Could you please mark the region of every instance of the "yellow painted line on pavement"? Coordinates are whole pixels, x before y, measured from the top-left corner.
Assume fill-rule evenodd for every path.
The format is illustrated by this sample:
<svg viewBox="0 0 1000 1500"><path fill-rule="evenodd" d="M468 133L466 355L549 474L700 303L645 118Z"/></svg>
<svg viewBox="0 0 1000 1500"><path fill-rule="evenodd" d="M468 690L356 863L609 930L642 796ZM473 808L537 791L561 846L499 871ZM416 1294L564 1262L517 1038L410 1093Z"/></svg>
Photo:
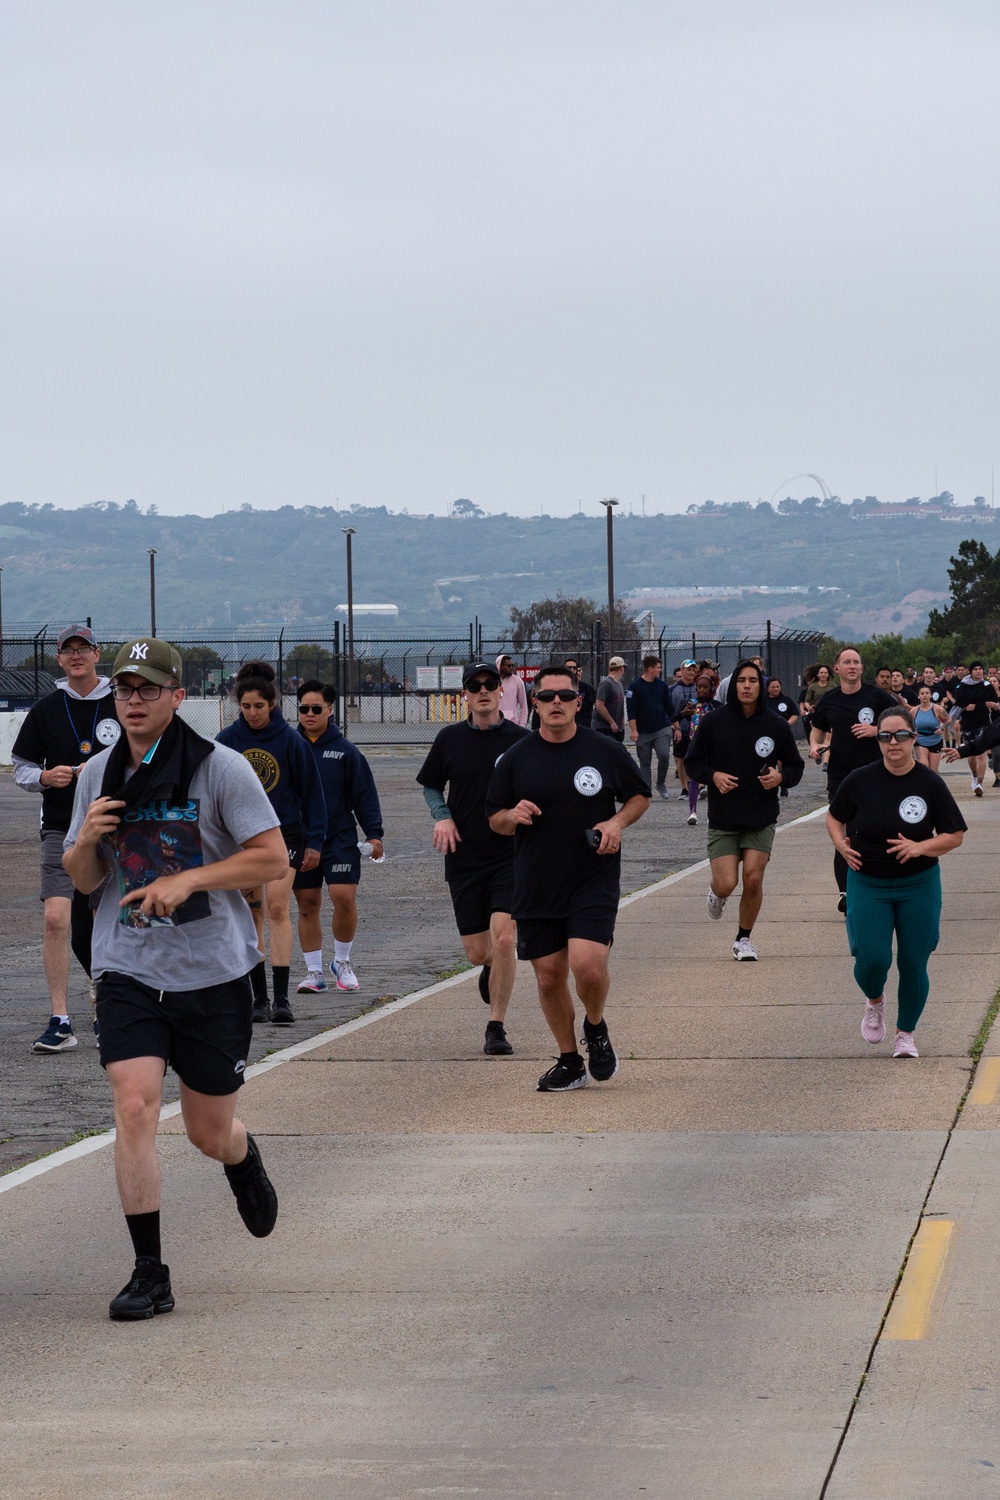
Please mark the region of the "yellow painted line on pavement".
<svg viewBox="0 0 1000 1500"><path fill-rule="evenodd" d="M1000 1089L1000 1056L981 1059L977 1070L975 1080L969 1094L967 1102L970 1105L991 1105L996 1103Z"/></svg>
<svg viewBox="0 0 1000 1500"><path fill-rule="evenodd" d="M927 1334L935 1297L938 1291L954 1227L954 1221L933 1219L922 1222L915 1238L901 1283L892 1304L883 1333L884 1339L902 1341L923 1340Z"/></svg>

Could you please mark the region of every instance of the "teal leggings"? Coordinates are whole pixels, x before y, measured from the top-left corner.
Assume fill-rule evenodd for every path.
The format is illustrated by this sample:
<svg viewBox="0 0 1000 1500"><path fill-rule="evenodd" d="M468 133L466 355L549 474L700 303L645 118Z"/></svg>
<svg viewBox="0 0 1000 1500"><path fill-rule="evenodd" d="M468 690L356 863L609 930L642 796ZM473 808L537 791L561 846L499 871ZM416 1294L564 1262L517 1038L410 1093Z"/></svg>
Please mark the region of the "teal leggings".
<svg viewBox="0 0 1000 1500"><path fill-rule="evenodd" d="M913 1032L921 1015L930 989L926 963L939 942L939 925L942 900L939 866L905 879L882 880L849 869L847 880L847 932L851 955L855 958L854 977L868 999L877 1000L883 992L892 960L892 943L894 932L897 940L898 998L897 1026L902 1031Z"/></svg>

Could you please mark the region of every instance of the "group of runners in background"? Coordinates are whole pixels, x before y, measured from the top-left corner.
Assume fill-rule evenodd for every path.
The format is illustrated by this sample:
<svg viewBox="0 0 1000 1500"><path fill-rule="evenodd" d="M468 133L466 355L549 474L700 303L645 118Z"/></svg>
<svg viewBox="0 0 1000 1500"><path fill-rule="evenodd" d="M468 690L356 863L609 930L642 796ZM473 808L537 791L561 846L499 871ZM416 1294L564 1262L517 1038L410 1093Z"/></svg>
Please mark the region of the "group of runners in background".
<svg viewBox="0 0 1000 1500"><path fill-rule="evenodd" d="M464 718L440 730L418 773L463 945L489 1009L483 1051L496 1057L514 1051L505 1026L518 957L530 963L558 1057L537 1081L540 1092L565 1092L614 1077L619 1065L606 1020L623 834L666 789L671 750L691 825L706 802L710 877L706 911L716 921L740 885L733 959L757 961L753 937L782 798L804 775L794 728L801 720L812 759L826 768L837 895L865 1004L861 1035L872 1045L884 1040L884 985L898 941L899 1001L893 1056L918 1056L913 1034L928 994L927 961L937 942L941 897L938 857L961 844L966 825L936 766L939 755L970 759L975 794L982 795L982 759L1000 739L1000 699L981 664L886 686L864 682L861 655L848 647L792 695L752 657L721 679L713 663L685 660L665 683L659 656L651 651L627 687L624 658L614 655L596 688L585 683L576 657L543 667L527 693L508 656L463 669ZM382 858L382 815L371 767L335 722L335 689L317 680L297 684L297 727L284 721L272 667L247 662L233 686L239 716L212 742L196 734L177 713L184 698L179 654L162 640L138 639L120 649L109 678L98 675L99 649L90 629L72 625L57 640L65 679L27 715L13 750L18 785L41 793L44 956L54 1015L33 1049L56 1053L77 1045L66 1003L69 944L96 985L96 1031L116 1104L118 1185L136 1255L136 1273L110 1307L113 1318L142 1319L173 1307L168 1271L160 1257L156 1128L166 1066L178 1072L186 1132L201 1151L223 1163L243 1220L255 1236L271 1233L278 1205L255 1144L234 1115L254 1022L289 1024L293 897L305 967L299 993L325 990L321 913L324 885L332 906L332 978L342 991L360 988L352 963L362 851ZM958 721L962 742L947 746L943 732ZM584 1013L580 1039L571 982ZM264 962L270 938L271 996Z"/></svg>

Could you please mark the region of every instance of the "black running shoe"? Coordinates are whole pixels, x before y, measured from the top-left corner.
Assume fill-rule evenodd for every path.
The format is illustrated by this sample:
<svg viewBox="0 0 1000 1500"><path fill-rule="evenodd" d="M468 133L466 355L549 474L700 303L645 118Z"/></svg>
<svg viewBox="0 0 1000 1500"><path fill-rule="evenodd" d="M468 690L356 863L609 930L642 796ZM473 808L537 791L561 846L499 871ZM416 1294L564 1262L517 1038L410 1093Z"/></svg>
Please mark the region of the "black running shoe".
<svg viewBox="0 0 1000 1500"><path fill-rule="evenodd" d="M602 1021L595 1027L585 1020L583 1038L588 1054L588 1067L590 1075L595 1081L606 1081L614 1077L618 1070L618 1060L609 1038L606 1022Z"/></svg>
<svg viewBox="0 0 1000 1500"><path fill-rule="evenodd" d="M280 1001L276 1001L271 1004L270 1019L273 1024L282 1025L294 1024L295 1018L287 999Z"/></svg>
<svg viewBox="0 0 1000 1500"><path fill-rule="evenodd" d="M483 1050L486 1055L512 1055L513 1049L506 1036L503 1023L499 1021L490 1021L486 1026L485 1041Z"/></svg>
<svg viewBox="0 0 1000 1500"><path fill-rule="evenodd" d="M841 892L838 897L837 908L838 912L845 915L847 908L847 901L846 892Z"/></svg>
<svg viewBox="0 0 1000 1500"><path fill-rule="evenodd" d="M253 1024L258 1024L267 1023L269 1019L269 1010L266 996L259 1000L255 999L253 1004L252 1013L252 1020Z"/></svg>
<svg viewBox="0 0 1000 1500"><path fill-rule="evenodd" d="M491 1003L489 986L491 969L490 965L483 965L480 971L478 982L479 993L484 1002L488 1005Z"/></svg>
<svg viewBox="0 0 1000 1500"><path fill-rule="evenodd" d="M587 1070L579 1053L561 1054L557 1063L540 1078L537 1085L537 1091L568 1091L586 1086L588 1082Z"/></svg>
<svg viewBox="0 0 1000 1500"><path fill-rule="evenodd" d="M137 1257L135 1264L135 1269L129 1282L109 1304L109 1315L112 1320L127 1321L137 1321L149 1319L155 1315L172 1311L175 1305L169 1278L169 1268L151 1257Z"/></svg>
<svg viewBox="0 0 1000 1500"><path fill-rule="evenodd" d="M250 1233L259 1238L267 1237L275 1226L278 1210L278 1202L275 1190L267 1175L254 1137L247 1132L248 1157L237 1167L225 1166L224 1170L237 1202L238 1212Z"/></svg>

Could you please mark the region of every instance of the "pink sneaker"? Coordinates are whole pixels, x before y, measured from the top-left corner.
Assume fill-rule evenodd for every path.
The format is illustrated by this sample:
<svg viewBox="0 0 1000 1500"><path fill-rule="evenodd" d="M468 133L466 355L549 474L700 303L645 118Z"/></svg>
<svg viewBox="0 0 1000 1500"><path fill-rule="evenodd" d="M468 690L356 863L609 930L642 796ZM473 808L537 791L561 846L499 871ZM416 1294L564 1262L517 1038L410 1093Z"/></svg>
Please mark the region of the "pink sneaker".
<svg viewBox="0 0 1000 1500"><path fill-rule="evenodd" d="M918 1058L919 1056L912 1033L899 1031L896 1033L893 1058L904 1057Z"/></svg>
<svg viewBox="0 0 1000 1500"><path fill-rule="evenodd" d="M878 1044L884 1040L886 1033L884 1018L884 994L878 1002L867 1001L861 1027L861 1033L864 1040L871 1044Z"/></svg>

